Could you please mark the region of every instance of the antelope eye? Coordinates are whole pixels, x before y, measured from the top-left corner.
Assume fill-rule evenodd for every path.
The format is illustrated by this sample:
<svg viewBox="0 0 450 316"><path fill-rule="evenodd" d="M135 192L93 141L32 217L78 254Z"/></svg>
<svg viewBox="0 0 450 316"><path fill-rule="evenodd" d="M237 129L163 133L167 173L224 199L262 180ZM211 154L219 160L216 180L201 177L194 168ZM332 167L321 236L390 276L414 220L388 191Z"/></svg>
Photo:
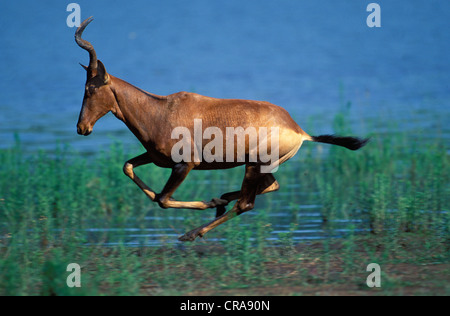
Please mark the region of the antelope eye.
<svg viewBox="0 0 450 316"><path fill-rule="evenodd" d="M90 95L94 94L96 90L96 87L93 85L91 85L87 87L87 90Z"/></svg>

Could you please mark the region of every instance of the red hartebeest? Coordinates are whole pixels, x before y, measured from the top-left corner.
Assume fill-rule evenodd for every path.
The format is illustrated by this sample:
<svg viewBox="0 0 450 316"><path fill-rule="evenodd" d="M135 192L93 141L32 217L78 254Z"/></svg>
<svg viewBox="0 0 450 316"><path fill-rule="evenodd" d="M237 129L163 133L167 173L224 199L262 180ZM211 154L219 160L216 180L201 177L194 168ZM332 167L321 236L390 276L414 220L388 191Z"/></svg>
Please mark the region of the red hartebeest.
<svg viewBox="0 0 450 316"><path fill-rule="evenodd" d="M278 128L278 160L273 164L277 166L294 156L304 141L322 142L342 146L352 150L357 150L366 144L367 140L353 137L340 137L331 135L311 136L302 130L284 109L267 102L232 99L218 99L187 92L181 92L165 96L161 96L149 93L107 73L104 65L98 60L93 45L80 37L87 25L92 21L92 17L82 22L75 34L75 39L78 45L89 52L90 58L89 66L83 66L87 72L84 98L77 126L77 133L86 136L90 134L96 121L109 112L125 123L146 149L145 153L126 162L123 168L124 173L134 181L149 198L163 208L181 208L198 209L217 208L216 219L193 230L180 237L180 241L193 241L196 237L205 235L208 231L234 217L253 208L256 195L279 190L279 185L272 173L263 173L260 168L268 162L248 160L252 148L246 138L240 147L234 145L233 157L237 158L237 151L241 149L245 159L226 159L224 151L224 158L209 162L196 160L193 156L198 153L199 147L190 140L189 146L193 145L192 158L176 162L172 156L172 150L178 141L172 138L172 132L177 127L184 127L194 135L194 119L201 119L203 132L207 127L214 127L225 134L229 127L239 127L246 130L250 127L258 129L265 128ZM236 167L245 164L245 176L240 191L227 193L208 202L200 201L177 201L171 198L173 194L191 170L224 169ZM144 183L134 172L134 168L151 163L160 167L172 169L170 177L161 193L157 194ZM232 209L226 212L225 206L233 200L237 200ZM266 151L273 150L271 142ZM203 147L207 144L202 141L199 146Z"/></svg>

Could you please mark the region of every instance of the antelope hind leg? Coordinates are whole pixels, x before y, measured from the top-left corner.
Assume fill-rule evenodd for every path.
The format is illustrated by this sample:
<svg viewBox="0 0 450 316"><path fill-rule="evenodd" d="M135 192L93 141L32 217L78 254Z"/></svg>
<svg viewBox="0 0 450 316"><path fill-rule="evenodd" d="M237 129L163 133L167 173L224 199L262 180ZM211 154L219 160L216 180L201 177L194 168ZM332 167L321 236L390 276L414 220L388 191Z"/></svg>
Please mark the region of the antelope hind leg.
<svg viewBox="0 0 450 316"><path fill-rule="evenodd" d="M271 173L267 173L264 177L258 186L257 195L265 194L271 192L277 191L280 187L279 184ZM216 218L224 214L226 210L225 206L231 201L239 199L241 191L236 191L232 192L229 192L222 195L220 199L228 202L225 204L216 206Z"/></svg>
<svg viewBox="0 0 450 316"><path fill-rule="evenodd" d="M246 165L246 171L241 190L239 193L239 199L235 204L231 210L219 216L212 221L189 232L179 238L180 241L194 241L198 236L203 237L208 231L245 212L253 209L256 196L258 192L265 193L267 188L277 183L273 175L263 174L260 173L258 165ZM229 195L229 198L237 196L235 191Z"/></svg>
<svg viewBox="0 0 450 316"><path fill-rule="evenodd" d="M238 207L238 203L236 203L231 210L220 216L216 218L212 221L199 227L188 232L182 236L177 239L180 241L193 241L198 237L202 237L210 230L222 224L240 214Z"/></svg>

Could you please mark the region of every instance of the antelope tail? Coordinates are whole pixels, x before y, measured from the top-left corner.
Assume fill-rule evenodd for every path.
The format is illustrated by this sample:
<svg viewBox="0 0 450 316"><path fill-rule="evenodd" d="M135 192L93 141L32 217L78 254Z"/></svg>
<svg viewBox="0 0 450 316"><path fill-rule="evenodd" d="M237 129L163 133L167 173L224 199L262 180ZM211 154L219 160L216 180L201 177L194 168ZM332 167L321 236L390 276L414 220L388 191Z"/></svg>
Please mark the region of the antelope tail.
<svg viewBox="0 0 450 316"><path fill-rule="evenodd" d="M310 136L304 139L304 140L323 143L331 144L341 146L351 150L357 150L366 145L366 144L369 140L370 139L365 139L354 137L344 137L333 135L321 135L319 136Z"/></svg>

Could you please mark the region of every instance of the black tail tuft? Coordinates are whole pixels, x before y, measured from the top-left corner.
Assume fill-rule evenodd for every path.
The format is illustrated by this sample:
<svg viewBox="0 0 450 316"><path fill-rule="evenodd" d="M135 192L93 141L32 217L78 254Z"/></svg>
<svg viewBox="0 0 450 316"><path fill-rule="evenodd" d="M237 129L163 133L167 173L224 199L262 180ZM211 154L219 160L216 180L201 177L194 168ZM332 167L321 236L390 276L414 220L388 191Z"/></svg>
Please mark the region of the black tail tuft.
<svg viewBox="0 0 450 316"><path fill-rule="evenodd" d="M314 142L318 142L331 144L341 146L347 148L351 150L357 150L364 146L370 140L368 139L363 139L355 137L343 137L332 135L321 135L319 136L311 136L311 137Z"/></svg>

